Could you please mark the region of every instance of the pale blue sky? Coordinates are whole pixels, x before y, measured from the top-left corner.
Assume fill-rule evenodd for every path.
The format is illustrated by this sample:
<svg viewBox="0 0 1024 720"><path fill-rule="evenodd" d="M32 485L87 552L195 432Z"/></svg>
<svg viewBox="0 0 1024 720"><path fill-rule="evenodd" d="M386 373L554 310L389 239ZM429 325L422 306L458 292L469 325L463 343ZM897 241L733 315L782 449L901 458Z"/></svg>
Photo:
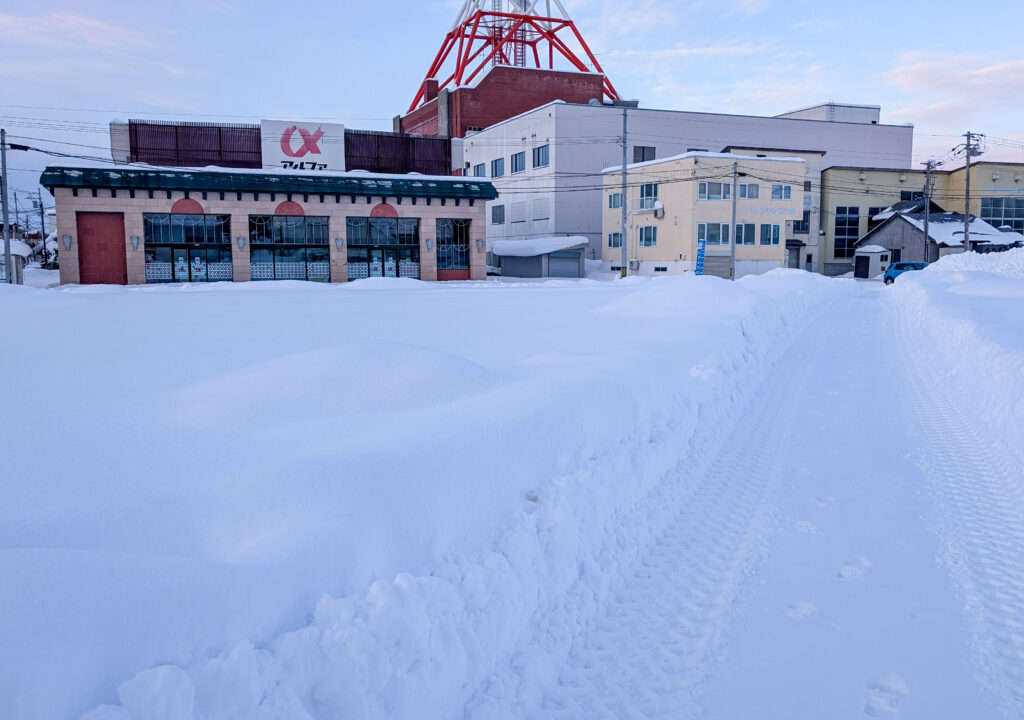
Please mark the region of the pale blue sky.
<svg viewBox="0 0 1024 720"><path fill-rule="evenodd" d="M145 117L248 122L262 118L335 119L355 128L391 129L391 117L405 111L458 9L458 1L322 2L299 3L229 0L177 0L168 4L124 1L4 0L0 15L0 122L13 135L76 143L96 148L49 144L45 147L107 156L107 124L111 118ZM818 0L635 0L629 4L611 0L563 0L620 94L652 107L771 115L826 100L883 105L882 122L916 124L915 162L946 154L967 129L1018 143L990 142L987 157L1024 161L1024 47L1019 36L1024 23L1022 0L980 0L967 5L940 0L825 2ZM35 172L46 163L42 155L11 155L12 187L35 190Z"/></svg>

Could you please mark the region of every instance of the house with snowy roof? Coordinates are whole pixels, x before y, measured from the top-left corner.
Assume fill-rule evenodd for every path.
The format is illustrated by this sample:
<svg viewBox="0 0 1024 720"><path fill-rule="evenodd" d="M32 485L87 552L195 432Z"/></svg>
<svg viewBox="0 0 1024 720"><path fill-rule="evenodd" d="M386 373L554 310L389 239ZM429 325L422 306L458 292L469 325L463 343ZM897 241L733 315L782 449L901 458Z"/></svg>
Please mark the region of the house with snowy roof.
<svg viewBox="0 0 1024 720"><path fill-rule="evenodd" d="M928 217L927 243L924 230L925 216L922 206L913 206L901 212L892 207L874 216L880 223L865 234L857 243L857 247L878 246L889 251L891 262L926 260L931 263L948 254L964 252L965 220L963 213L933 211L938 207L933 204ZM970 219L968 241L971 249L984 245L998 245L1005 242L1007 235L992 225L972 215Z"/></svg>

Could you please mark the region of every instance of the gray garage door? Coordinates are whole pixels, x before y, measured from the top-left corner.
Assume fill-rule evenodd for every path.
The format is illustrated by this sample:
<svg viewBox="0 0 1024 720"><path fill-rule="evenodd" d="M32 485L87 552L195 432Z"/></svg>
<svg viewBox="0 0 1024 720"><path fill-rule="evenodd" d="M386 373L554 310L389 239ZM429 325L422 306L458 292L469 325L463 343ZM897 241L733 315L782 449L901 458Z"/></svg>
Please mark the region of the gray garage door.
<svg viewBox="0 0 1024 720"><path fill-rule="evenodd" d="M728 279L730 276L730 256L724 256L706 255L704 262L704 275L711 275Z"/></svg>
<svg viewBox="0 0 1024 720"><path fill-rule="evenodd" d="M550 277L573 278L577 278L581 277L581 251L566 251L562 252L554 252L549 254L549 259L548 274Z"/></svg>

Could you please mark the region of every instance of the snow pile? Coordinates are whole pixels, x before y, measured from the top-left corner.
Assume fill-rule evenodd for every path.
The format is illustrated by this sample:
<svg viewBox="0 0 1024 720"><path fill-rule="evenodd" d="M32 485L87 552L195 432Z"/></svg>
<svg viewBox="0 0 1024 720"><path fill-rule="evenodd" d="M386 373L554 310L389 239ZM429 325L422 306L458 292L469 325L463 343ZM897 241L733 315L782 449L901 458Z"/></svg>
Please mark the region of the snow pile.
<svg viewBox="0 0 1024 720"><path fill-rule="evenodd" d="M1024 249L1015 249L1003 253L981 254L973 253L949 255L921 271L902 274L894 286L892 295L902 319L902 331L911 337L910 347L914 348L933 383L944 388L965 414L983 423L986 433L1017 456L1024 468L1024 313Z"/></svg>
<svg viewBox="0 0 1024 720"><path fill-rule="evenodd" d="M545 237L529 238L522 240L497 240L493 242L492 249L493 254L499 256L532 257L548 253L557 252L581 245L586 246L589 241L585 236L556 236L554 237Z"/></svg>
<svg viewBox="0 0 1024 720"><path fill-rule="evenodd" d="M26 430L0 494L0 695L6 715L33 720L85 715L90 720L161 718L418 718L494 712L480 697L515 699L506 706L536 707L536 678L552 676L573 630L558 622L586 623L608 594L608 568L628 563L653 532L651 496L688 453L697 453L756 378L763 376L808 318L857 293L857 285L792 270L778 270L736 282L691 277L559 284L363 282L337 287L295 283L127 288L0 288L0 303L40 321L22 335L22 348L43 381L9 388L7 414ZM0 375L21 374L21 359L3 354ZM502 672L514 666L517 684Z"/></svg>

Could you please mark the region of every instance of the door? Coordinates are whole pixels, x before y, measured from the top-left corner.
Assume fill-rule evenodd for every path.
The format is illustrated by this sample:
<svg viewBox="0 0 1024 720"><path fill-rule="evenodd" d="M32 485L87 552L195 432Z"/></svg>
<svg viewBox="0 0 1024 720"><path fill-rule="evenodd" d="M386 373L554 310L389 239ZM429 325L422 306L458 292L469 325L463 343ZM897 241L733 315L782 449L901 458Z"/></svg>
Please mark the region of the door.
<svg viewBox="0 0 1024 720"><path fill-rule="evenodd" d="M190 278L189 269L188 249L184 248L174 248L172 252L173 256L173 270L175 282L189 282Z"/></svg>
<svg viewBox="0 0 1024 720"><path fill-rule="evenodd" d="M792 248L787 250L788 256L788 262L787 267L792 268L799 269L800 248Z"/></svg>
<svg viewBox="0 0 1024 720"><path fill-rule="evenodd" d="M124 218L122 213L104 213L80 212L75 215L78 239L79 272L81 284L127 284L127 269Z"/></svg>
<svg viewBox="0 0 1024 720"><path fill-rule="evenodd" d="M192 282L203 282L207 281L207 251L204 249L189 249L190 265L190 278Z"/></svg>
<svg viewBox="0 0 1024 720"><path fill-rule="evenodd" d="M383 251L380 249L372 249L369 267L369 277L383 277Z"/></svg>
<svg viewBox="0 0 1024 720"><path fill-rule="evenodd" d="M580 265L581 251L564 251L562 252L554 252L549 254L548 271L549 277L572 278L580 278Z"/></svg>
<svg viewBox="0 0 1024 720"><path fill-rule="evenodd" d="M863 256L855 256L855 271L854 273L855 277L865 279L869 277L870 273L870 257L861 255Z"/></svg>
<svg viewBox="0 0 1024 720"><path fill-rule="evenodd" d="M384 249L384 264L383 273L385 277L398 278L398 253L397 249Z"/></svg>

